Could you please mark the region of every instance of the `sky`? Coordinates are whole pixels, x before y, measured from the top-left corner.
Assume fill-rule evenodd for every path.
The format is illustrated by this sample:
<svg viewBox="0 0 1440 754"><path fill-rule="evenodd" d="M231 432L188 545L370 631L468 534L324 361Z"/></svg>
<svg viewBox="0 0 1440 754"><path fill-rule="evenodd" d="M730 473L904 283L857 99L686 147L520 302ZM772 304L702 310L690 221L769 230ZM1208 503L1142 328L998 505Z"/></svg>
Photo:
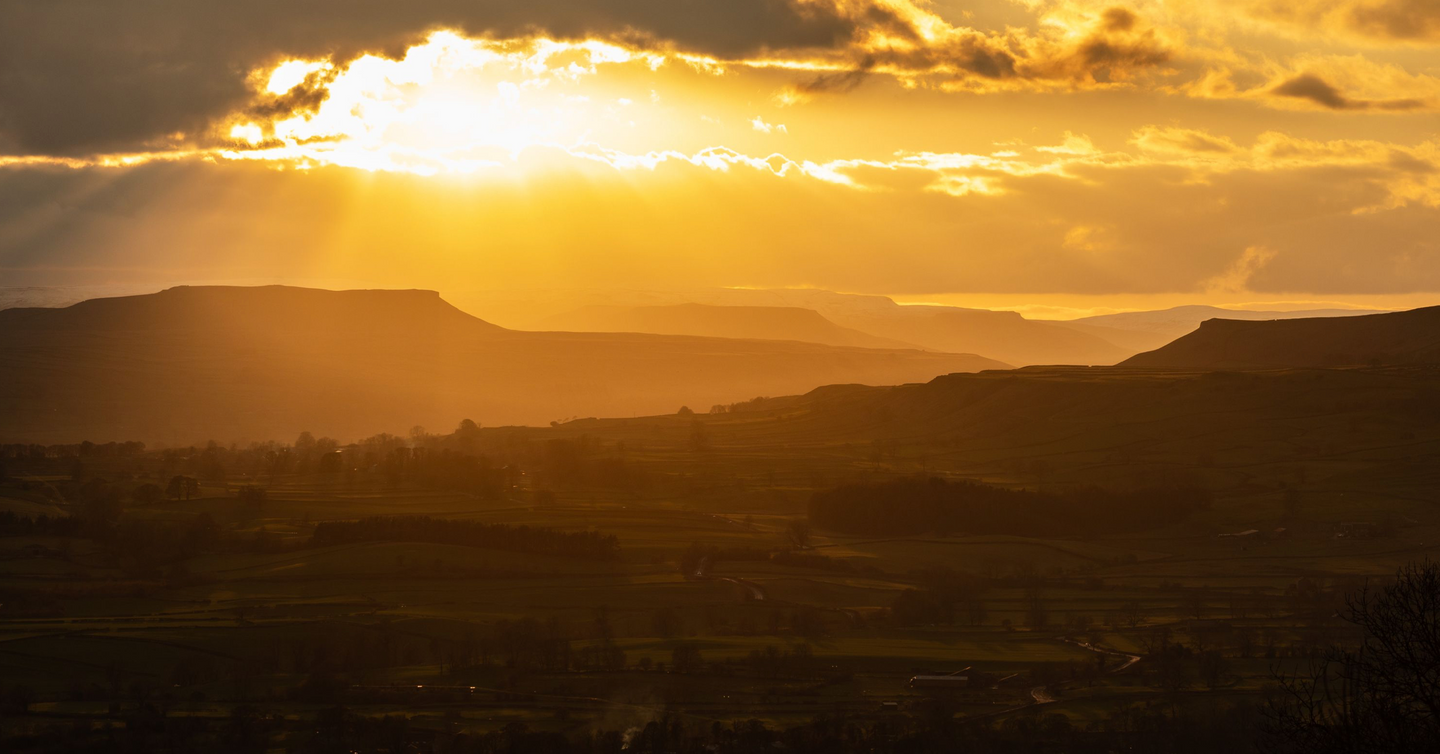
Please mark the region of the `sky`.
<svg viewBox="0 0 1440 754"><path fill-rule="evenodd" d="M570 288L806 287L1061 315L1200 302L1287 308L1314 303L1396 308L1440 302L1440 4L1433 0L641 0L209 2L205 0L0 0L0 286L59 286L241 280L353 280L376 286L471 290Z"/></svg>

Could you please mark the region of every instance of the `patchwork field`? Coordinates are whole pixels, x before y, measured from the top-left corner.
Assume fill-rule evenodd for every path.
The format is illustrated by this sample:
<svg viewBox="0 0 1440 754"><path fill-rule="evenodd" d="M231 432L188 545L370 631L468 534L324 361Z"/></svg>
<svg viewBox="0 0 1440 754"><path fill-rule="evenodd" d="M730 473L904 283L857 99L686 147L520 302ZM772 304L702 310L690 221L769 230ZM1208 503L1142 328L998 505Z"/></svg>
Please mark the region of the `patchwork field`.
<svg viewBox="0 0 1440 754"><path fill-rule="evenodd" d="M879 394L860 387L713 415L577 421L548 428L493 428L403 440L382 436L329 451L336 463L288 446L219 447L69 460L47 456L10 461L0 495L11 522L0 545L0 664L11 703L2 720L12 733L78 720L113 727L159 703L171 714L224 719L257 705L297 720L337 705L375 720L403 709L411 727L482 735L514 722L571 736L676 719L699 725L756 719L783 728L826 716L945 715L993 726L1055 725L1057 715L1078 731L1140 714L1232 715L1264 705L1281 676L1354 633L1335 614L1355 588L1433 555L1440 538L1429 458L1440 431L1393 396L1393 375L1322 377L1349 385L1334 414L1279 403L1269 412L1174 415L1161 392L1141 408L1063 409L1071 394L1051 395L1043 370L1028 402L1004 397L1012 383L972 376L970 399L939 405L919 385ZM1161 487L1142 503L1159 515L1140 528L1101 506L1074 519L1083 530L1037 534L966 531L865 535L807 525L807 507L816 491L921 476L1054 495L1102 480L1178 479L1207 489L1207 505L1180 508ZM435 522L422 529L321 541L324 526L366 520ZM613 552L570 540L518 540L528 530L613 536ZM924 410L931 418L905 421L906 433L861 431L875 417ZM199 481L190 492L144 496L142 487L192 473ZM1286 392L1293 377L1270 375L1238 392ZM462 435L468 453L488 463L446 472ZM1165 390L1211 392L1205 380L1182 376ZM1087 390L1109 391L1119 378L1097 375ZM966 680L911 681L949 673Z"/></svg>

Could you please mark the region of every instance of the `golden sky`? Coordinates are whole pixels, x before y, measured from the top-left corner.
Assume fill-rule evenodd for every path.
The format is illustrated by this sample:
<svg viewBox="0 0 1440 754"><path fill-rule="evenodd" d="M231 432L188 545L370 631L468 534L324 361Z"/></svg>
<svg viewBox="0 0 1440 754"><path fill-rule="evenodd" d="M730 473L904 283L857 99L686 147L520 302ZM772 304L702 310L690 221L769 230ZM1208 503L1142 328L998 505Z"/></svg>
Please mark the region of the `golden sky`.
<svg viewBox="0 0 1440 754"><path fill-rule="evenodd" d="M1440 289L1440 4L1432 0L1057 0L793 0L533 2L348 2L221 4L174 0L74 2L0 5L0 285L332 278L447 290L586 287L809 286L926 301L1056 312L1161 306L1184 301L1421 305Z"/></svg>

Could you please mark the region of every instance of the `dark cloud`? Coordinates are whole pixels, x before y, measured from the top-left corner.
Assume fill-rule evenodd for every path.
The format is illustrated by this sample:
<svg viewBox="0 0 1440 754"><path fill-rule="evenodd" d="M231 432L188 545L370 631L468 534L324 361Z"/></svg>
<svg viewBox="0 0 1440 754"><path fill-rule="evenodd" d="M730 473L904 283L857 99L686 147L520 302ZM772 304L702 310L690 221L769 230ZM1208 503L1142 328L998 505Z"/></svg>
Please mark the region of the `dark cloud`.
<svg viewBox="0 0 1440 754"><path fill-rule="evenodd" d="M1345 37L1366 39L1372 42L1426 44L1440 43L1440 3L1435 0L1230 0L1241 5L1241 11L1257 18L1311 30L1322 31Z"/></svg>
<svg viewBox="0 0 1440 754"><path fill-rule="evenodd" d="M1118 32L1127 32L1133 30L1139 18L1129 9L1121 7L1112 7L1105 10L1103 14L1104 26L1107 31Z"/></svg>
<svg viewBox="0 0 1440 754"><path fill-rule="evenodd" d="M865 7L860 15L864 20L864 27L884 32L889 35L896 38L909 41L917 41L921 39L919 32L904 18L891 8L872 4Z"/></svg>
<svg viewBox="0 0 1440 754"><path fill-rule="evenodd" d="M1131 10L1117 6L1106 9L1099 22L1079 48L1077 56L1081 63L1081 70L1094 77L1098 73L1108 78L1116 70L1151 68L1169 62L1174 53L1165 42L1158 38L1154 29L1140 30L1138 16Z"/></svg>
<svg viewBox="0 0 1440 754"><path fill-rule="evenodd" d="M1139 17L1128 9L1116 6L1106 10L1095 19L1086 34L1075 40L1057 40L1020 33L988 34L972 30L961 30L938 41L899 49L892 47L870 48L867 53L875 64L920 74L939 71L951 72L959 79L975 78L993 81L1067 80L1078 83L1104 82L1133 71L1157 67L1171 60L1174 52L1152 27L1142 29Z"/></svg>
<svg viewBox="0 0 1440 754"><path fill-rule="evenodd" d="M1310 74L1304 74L1281 83L1272 90L1273 94L1280 96L1306 99L1331 109L1353 109L1356 103L1342 95L1336 88L1317 76Z"/></svg>
<svg viewBox="0 0 1440 754"><path fill-rule="evenodd" d="M1332 110L1378 110L1403 111L1423 108L1427 105L1423 100L1413 99L1367 100L1353 99L1346 96L1335 87L1315 74L1302 74L1279 84L1270 90L1273 95L1308 100Z"/></svg>
<svg viewBox="0 0 1440 754"><path fill-rule="evenodd" d="M1348 14L1349 25L1356 31L1371 37L1404 41L1440 41L1440 3L1435 0L1382 0L1375 2L1355 5Z"/></svg>
<svg viewBox="0 0 1440 754"><path fill-rule="evenodd" d="M1126 68L1142 68L1160 65L1170 60L1172 52L1150 39L1118 41L1107 37L1095 37L1080 47L1080 55L1087 70L1121 67Z"/></svg>
<svg viewBox="0 0 1440 754"><path fill-rule="evenodd" d="M338 74L340 69L332 68L316 71L307 75L304 80L282 95L249 108L247 112L251 117L264 120L279 119L297 114L315 113L328 96L328 86Z"/></svg>
<svg viewBox="0 0 1440 754"><path fill-rule="evenodd" d="M815 94L827 92L845 92L853 90L863 82L874 63L873 57L863 61L855 68L851 70L820 74L796 85L795 90L808 94Z"/></svg>
<svg viewBox="0 0 1440 754"><path fill-rule="evenodd" d="M1370 108L1381 110L1394 111L1408 111L1421 109L1429 107L1429 102L1419 99L1407 98L1405 99L1398 99L1375 101L1365 101L1365 105Z"/></svg>
<svg viewBox="0 0 1440 754"><path fill-rule="evenodd" d="M1018 56L1007 48L1006 41L992 38L976 31L958 35L942 43L916 46L902 51L887 47L871 51L857 51L853 54L860 56L849 70L819 74L795 85L794 90L808 94L851 91L862 83L877 65L883 64L896 71L923 74L938 70L949 71L960 77L975 77L991 80L1006 80L1023 77L1017 69Z"/></svg>
<svg viewBox="0 0 1440 754"><path fill-rule="evenodd" d="M948 50L948 59L962 69L980 77L990 79L1002 79L1014 77L1016 73L1016 58L1014 54L983 37L975 36L966 38Z"/></svg>
<svg viewBox="0 0 1440 754"><path fill-rule="evenodd" d="M873 12L856 21L831 7L786 0L531 0L251 0L241 3L206 0L0 0L0 142L10 153L79 154L136 148L175 132L196 133L215 117L244 108L248 98L244 79L250 70L285 56L333 55L341 59L366 51L398 52L434 27L452 27L473 35L510 36L538 31L565 38L599 35L680 47L723 57L739 57L767 50L841 47L854 37L858 23L902 24L892 13Z"/></svg>

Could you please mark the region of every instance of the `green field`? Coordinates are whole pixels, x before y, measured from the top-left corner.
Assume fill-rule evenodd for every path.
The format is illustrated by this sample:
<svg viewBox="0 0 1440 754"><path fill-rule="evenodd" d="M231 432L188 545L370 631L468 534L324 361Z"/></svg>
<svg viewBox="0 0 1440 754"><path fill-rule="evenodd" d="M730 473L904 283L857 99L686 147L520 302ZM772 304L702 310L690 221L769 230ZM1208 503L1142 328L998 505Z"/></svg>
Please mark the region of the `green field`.
<svg viewBox="0 0 1440 754"><path fill-rule="evenodd" d="M13 732L75 718L107 724L162 698L169 713L224 718L247 704L301 717L338 703L360 715L381 716L403 710L415 726L486 733L513 721L568 734L668 717L703 722L760 719L783 727L838 713L867 716L892 708L917 714L940 703L953 717L1011 726L1061 713L1076 725L1104 725L1126 710L1227 710L1262 703L1275 671L1348 634L1334 612L1348 590L1432 554L1440 535L1428 458L1440 433L1421 419L1374 411L1357 423L1284 405L1267 415L1175 415L1155 406L1100 421L1087 414L1038 423L989 415L986 434L971 423L916 421L866 440L858 419L882 410L858 392L838 410L811 405L714 416L572 422L547 429L482 429L475 451L514 469L499 492L475 493L362 463L363 446L344 448L346 471L266 467L260 451L224 450L228 471L203 480L198 497L126 503L113 533L0 537L0 667L13 697L26 700L3 718ZM887 480L919 473L1031 489L1058 489L1099 479L1142 479L1165 471L1203 480L1215 495L1208 508L1144 531L1071 537L970 534L865 537L816 529L800 544L789 533L813 492L839 483ZM312 545L316 525L375 516L426 516L458 522L601 532L618 538L619 557L601 561L486 546L397 540ZM137 458L89 460L81 480L42 462L12 467L0 503L20 515L84 516L84 480L103 479L123 493L199 464L151 453ZM899 606L905 594L958 594L945 618L907 618ZM150 532L183 531L204 519L214 544L192 552ZM912 688L911 676L965 671L976 680L952 689ZM962 409L976 421L1001 409L979 400ZM241 505L244 486L264 488L264 503ZM562 466L555 441L583 448ZM594 477L591 467L625 470L620 479Z"/></svg>

